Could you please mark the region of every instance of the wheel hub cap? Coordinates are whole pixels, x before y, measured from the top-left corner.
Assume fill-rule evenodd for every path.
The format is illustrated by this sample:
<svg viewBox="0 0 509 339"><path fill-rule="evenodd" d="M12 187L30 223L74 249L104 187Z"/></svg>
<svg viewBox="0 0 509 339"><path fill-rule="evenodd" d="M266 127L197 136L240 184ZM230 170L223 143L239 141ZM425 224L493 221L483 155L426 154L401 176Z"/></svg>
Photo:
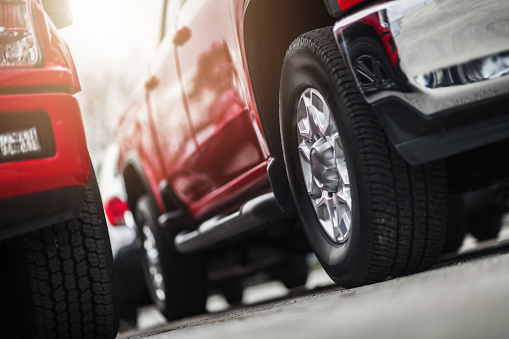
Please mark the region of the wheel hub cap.
<svg viewBox="0 0 509 339"><path fill-rule="evenodd" d="M320 189L330 192L336 192L339 185L339 178L337 174L333 146L323 137L318 140L312 147L310 153L310 164L313 177L316 184Z"/></svg>
<svg viewBox="0 0 509 339"><path fill-rule="evenodd" d="M300 163L308 194L321 226L331 239L339 243L343 243L347 241L350 235L352 202L350 190L350 182L342 145L333 115L323 97L319 92L313 89L306 89L301 96L298 105L298 120L297 127L299 147Z"/></svg>

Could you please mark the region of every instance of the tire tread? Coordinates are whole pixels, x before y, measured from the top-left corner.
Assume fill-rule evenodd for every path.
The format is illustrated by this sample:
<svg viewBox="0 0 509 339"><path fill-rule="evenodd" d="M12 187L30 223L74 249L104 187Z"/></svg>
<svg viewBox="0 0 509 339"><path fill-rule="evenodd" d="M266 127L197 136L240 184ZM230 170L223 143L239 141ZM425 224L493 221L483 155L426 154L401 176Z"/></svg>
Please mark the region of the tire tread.
<svg viewBox="0 0 509 339"><path fill-rule="evenodd" d="M445 234L447 218L447 196L444 165L441 161L416 167L409 165L399 154L388 140L376 116L359 91L345 65L332 32L331 26L303 34L292 43L287 52L287 57L295 49L306 48L311 50L327 67L347 110L347 115L356 139L362 170L361 176L367 191L372 236L370 256L354 278L348 277L344 280L340 277L332 277L336 282L345 287L353 287L427 269L434 263L440 254Z"/></svg>
<svg viewBox="0 0 509 339"><path fill-rule="evenodd" d="M118 324L114 304L111 251L100 199L94 174L87 188L85 200L78 218L27 234L20 239L25 253L26 271L32 295L33 316L36 336L46 338L111 338L116 336Z"/></svg>

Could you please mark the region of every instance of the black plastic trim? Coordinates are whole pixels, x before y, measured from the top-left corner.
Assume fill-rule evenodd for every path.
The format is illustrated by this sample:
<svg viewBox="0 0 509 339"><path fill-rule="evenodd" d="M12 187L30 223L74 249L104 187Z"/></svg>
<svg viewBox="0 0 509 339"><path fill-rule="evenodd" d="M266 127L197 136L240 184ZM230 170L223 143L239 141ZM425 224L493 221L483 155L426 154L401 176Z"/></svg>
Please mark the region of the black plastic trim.
<svg viewBox="0 0 509 339"><path fill-rule="evenodd" d="M325 5L327 9L327 10L332 17L337 18L341 17L343 14L343 13L340 8L337 0L324 0Z"/></svg>
<svg viewBox="0 0 509 339"><path fill-rule="evenodd" d="M280 206L283 210L290 211L295 211L295 205L292 194L290 189L290 185L288 179L284 159L281 155L281 157L273 158L270 161L267 170L270 183L277 201Z"/></svg>
<svg viewBox="0 0 509 339"><path fill-rule="evenodd" d="M127 193L129 207L131 211L135 211L137 199L143 194L148 193L151 198L156 205L156 200L154 194L157 192L153 192L144 171L140 160L138 154L134 151L129 151L125 156L123 172L122 172ZM128 171L129 168L132 168L134 172L133 174L140 180L141 188L134 184L128 181L132 178Z"/></svg>
<svg viewBox="0 0 509 339"><path fill-rule="evenodd" d="M165 184L160 190L160 192L166 212L159 217L158 220L159 225L164 229L170 232L176 232L184 230L194 230L198 224L196 220L191 216L186 206L178 197L174 192L172 188L169 184Z"/></svg>
<svg viewBox="0 0 509 339"><path fill-rule="evenodd" d="M268 169L269 178L278 202L285 209L293 209L293 200L287 179L281 180L286 174L281 142L279 119L279 92L280 76L286 51L293 40L302 34L316 28L334 24L334 20L329 14L324 3L313 0L282 0L278 1L268 0L249 0L244 3L243 22L245 49L249 76L257 109L266 143L273 160Z"/></svg>
<svg viewBox="0 0 509 339"><path fill-rule="evenodd" d="M273 193L266 193L243 204L240 210L230 215L219 218L214 218L203 223L199 226L197 230L191 232L185 231L179 233L175 239L175 246L178 252L185 254L192 253L209 248L241 236L256 230L262 230L267 223L287 216L277 202Z"/></svg>
<svg viewBox="0 0 509 339"><path fill-rule="evenodd" d="M453 109L427 116L421 113L403 101L397 98L386 99L374 104L374 108L389 139L404 158L413 165L418 165L435 160L440 159L502 140L509 137L509 97L499 98Z"/></svg>
<svg viewBox="0 0 509 339"><path fill-rule="evenodd" d="M85 198L86 186L73 186L64 188L0 200L0 240L10 238L46 227L78 217L81 206Z"/></svg>

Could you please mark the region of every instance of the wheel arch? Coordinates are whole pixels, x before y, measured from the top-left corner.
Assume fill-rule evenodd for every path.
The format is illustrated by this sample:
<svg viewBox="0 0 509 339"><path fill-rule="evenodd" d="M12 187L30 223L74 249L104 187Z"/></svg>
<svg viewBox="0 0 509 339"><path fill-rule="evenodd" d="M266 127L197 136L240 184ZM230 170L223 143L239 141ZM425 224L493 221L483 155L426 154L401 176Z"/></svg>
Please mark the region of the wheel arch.
<svg viewBox="0 0 509 339"><path fill-rule="evenodd" d="M126 190L128 204L131 211L135 211L137 201L142 195L147 194L152 198L154 202L158 202L150 186L148 179L144 173L142 165L136 153L131 152L126 155L124 162L123 177Z"/></svg>
<svg viewBox="0 0 509 339"><path fill-rule="evenodd" d="M279 88L281 72L286 51L293 40L305 32L333 24L335 20L329 15L325 2L313 0L251 0L245 3L243 15L243 30L246 59L252 88L260 121L270 153L273 158L268 170L271 183L278 202L284 208L293 210L293 200L287 179L281 144L279 114Z"/></svg>
<svg viewBox="0 0 509 339"><path fill-rule="evenodd" d="M186 217L180 221L185 221L187 226L191 227L195 226L194 219L190 216L186 206L178 197L168 183L164 185L159 185L157 192L150 183L139 158L135 152L130 152L125 156L123 175L126 191L128 204L131 211L135 211L137 201L144 195L148 195L155 204L159 206L160 213L179 211Z"/></svg>

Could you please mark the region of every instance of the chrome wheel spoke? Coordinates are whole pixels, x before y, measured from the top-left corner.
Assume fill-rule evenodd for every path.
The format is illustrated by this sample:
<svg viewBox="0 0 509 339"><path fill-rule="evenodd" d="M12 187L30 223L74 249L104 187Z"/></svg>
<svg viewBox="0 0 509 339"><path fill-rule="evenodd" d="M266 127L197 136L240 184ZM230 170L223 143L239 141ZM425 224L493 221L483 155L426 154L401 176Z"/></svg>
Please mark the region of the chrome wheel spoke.
<svg viewBox="0 0 509 339"><path fill-rule="evenodd" d="M147 260L148 269L152 283L155 294L158 299L164 301L166 298L162 273L161 268L160 257L159 253L154 236L148 225L144 225L142 229L144 236L143 246L145 251L145 255Z"/></svg>
<svg viewBox="0 0 509 339"><path fill-rule="evenodd" d="M352 201L350 191L350 181L343 148L338 130L332 114L323 96L317 91L313 89L307 89L300 97L297 113L298 150L302 172L309 198L314 208L319 221L324 231L335 241L341 243L347 241L350 234Z"/></svg>
<svg viewBox="0 0 509 339"><path fill-rule="evenodd" d="M316 202L317 213L319 220L326 225L328 229L326 231L330 234L332 234L334 239L337 239L339 235L339 221L336 208L336 204L334 201L333 197L324 192L322 198Z"/></svg>
<svg viewBox="0 0 509 339"><path fill-rule="evenodd" d="M308 163L310 163L311 159L310 158L310 154L312 146L312 143L308 140L303 140L299 145L299 151L301 156L304 157L304 161L305 161Z"/></svg>
<svg viewBox="0 0 509 339"><path fill-rule="evenodd" d="M342 189L338 191L337 196L340 202L347 205L348 209L352 210L350 209L352 208L351 197L350 188L346 187L343 187Z"/></svg>
<svg viewBox="0 0 509 339"><path fill-rule="evenodd" d="M316 198L320 196L321 191L317 184L313 175L310 161L309 157L310 153L310 149L306 146L301 146L303 147L299 147L299 151L303 176L305 181L308 194L309 195Z"/></svg>
<svg viewBox="0 0 509 339"><path fill-rule="evenodd" d="M346 236L347 236L349 231L349 227L351 224L351 213L349 210L345 209L341 209L341 213L337 216L339 217L338 224L338 235L336 238L337 241L345 241Z"/></svg>
<svg viewBox="0 0 509 339"><path fill-rule="evenodd" d="M313 135L311 129L309 115L306 105L299 105L299 115L300 119L298 120L298 124L297 124L300 136L301 136L309 140L311 140Z"/></svg>
<svg viewBox="0 0 509 339"><path fill-rule="evenodd" d="M323 136L327 130L329 126L329 111L327 107L324 102L320 98L313 94L312 93L310 102L311 106L307 108L312 117L314 130L316 135Z"/></svg>
<svg viewBox="0 0 509 339"><path fill-rule="evenodd" d="M337 163L337 170L344 186L349 186L350 184L350 180L346 163L344 160Z"/></svg>

